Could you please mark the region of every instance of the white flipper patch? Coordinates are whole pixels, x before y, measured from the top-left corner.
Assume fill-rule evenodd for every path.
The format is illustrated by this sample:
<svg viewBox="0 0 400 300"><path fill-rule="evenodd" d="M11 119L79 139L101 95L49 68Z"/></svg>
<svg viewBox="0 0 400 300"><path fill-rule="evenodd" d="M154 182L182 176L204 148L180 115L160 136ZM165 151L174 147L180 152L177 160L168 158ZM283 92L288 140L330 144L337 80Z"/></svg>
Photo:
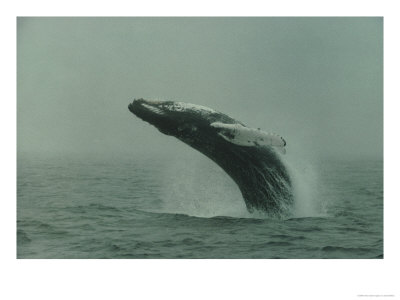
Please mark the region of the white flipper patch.
<svg viewBox="0 0 400 300"><path fill-rule="evenodd" d="M259 129L250 128L243 126L239 124L227 124L219 122L215 122L209 125L220 130L219 135L226 140L234 144L242 146L270 146L277 147L280 153L285 153L285 149L283 148L286 144L285 140L280 136L276 134L266 132Z"/></svg>
<svg viewBox="0 0 400 300"><path fill-rule="evenodd" d="M198 112L199 113L205 112L208 113L216 113L216 111L210 108L203 106L189 103L179 102L174 102L173 104L169 105L166 106L166 108L172 111L179 111L181 112L189 110Z"/></svg>

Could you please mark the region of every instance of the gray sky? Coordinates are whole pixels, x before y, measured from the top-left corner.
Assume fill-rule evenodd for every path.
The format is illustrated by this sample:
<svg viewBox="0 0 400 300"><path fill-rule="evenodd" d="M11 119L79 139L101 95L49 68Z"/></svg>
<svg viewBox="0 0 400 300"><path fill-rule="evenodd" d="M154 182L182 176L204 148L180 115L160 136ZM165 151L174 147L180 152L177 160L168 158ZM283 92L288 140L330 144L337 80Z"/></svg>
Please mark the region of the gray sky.
<svg viewBox="0 0 400 300"><path fill-rule="evenodd" d="M17 63L18 81L17 118L18 150L24 153L31 151L121 153L169 153L182 148L179 141L162 135L153 127L136 118L128 111L127 106L134 98L173 100L201 104L226 113L252 127L258 127L282 135L288 142L287 151L320 156L383 157L383 18L270 18L17 18Z"/></svg>

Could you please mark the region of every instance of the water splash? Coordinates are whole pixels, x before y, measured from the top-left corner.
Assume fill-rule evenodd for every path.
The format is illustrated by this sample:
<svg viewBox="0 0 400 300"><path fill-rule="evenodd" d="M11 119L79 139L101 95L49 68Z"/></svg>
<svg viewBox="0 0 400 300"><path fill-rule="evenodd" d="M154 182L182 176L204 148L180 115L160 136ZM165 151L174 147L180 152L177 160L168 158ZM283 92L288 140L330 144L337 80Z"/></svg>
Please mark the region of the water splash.
<svg viewBox="0 0 400 300"><path fill-rule="evenodd" d="M236 184L233 181L221 168L209 159L198 153L185 153L173 159L164 170L163 179L164 177L162 196L163 203L162 208L162 212L173 213L180 213L200 217L230 216L235 217L253 217L247 210L240 191Z"/></svg>
<svg viewBox="0 0 400 300"><path fill-rule="evenodd" d="M184 214L199 217L205 217L226 216L242 218L270 218L268 214L256 211L252 213L247 211L244 200L238 187L232 179L216 164L199 153L188 151L171 160L162 172L163 186L161 191L162 205L160 211L164 213ZM294 205L291 209L290 218L317 217L326 216L326 210L319 196L318 175L314 168L303 159L297 160L289 156L283 156L282 158L291 176L294 194Z"/></svg>
<svg viewBox="0 0 400 300"><path fill-rule="evenodd" d="M320 194L321 187L319 177L316 166L311 163L306 159L302 158L297 158L289 155L283 159L291 177L294 197L294 205L292 209L292 214L294 218L313 217L323 217L327 216L326 204Z"/></svg>

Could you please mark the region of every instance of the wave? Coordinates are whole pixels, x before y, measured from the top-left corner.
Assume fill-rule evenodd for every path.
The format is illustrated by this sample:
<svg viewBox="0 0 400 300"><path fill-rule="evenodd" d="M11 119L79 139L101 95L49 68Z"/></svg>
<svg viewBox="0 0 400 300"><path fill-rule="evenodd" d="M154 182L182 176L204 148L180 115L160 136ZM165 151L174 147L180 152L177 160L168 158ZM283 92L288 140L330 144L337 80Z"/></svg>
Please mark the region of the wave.
<svg viewBox="0 0 400 300"><path fill-rule="evenodd" d="M326 246L321 248L321 250L324 252L344 252L349 253L362 254L367 253L374 250L374 249L360 247L354 248L356 247L349 247L331 246Z"/></svg>
<svg viewBox="0 0 400 300"><path fill-rule="evenodd" d="M28 243L32 241L29 237L26 232L20 229L18 229L17 232L17 244L23 244Z"/></svg>

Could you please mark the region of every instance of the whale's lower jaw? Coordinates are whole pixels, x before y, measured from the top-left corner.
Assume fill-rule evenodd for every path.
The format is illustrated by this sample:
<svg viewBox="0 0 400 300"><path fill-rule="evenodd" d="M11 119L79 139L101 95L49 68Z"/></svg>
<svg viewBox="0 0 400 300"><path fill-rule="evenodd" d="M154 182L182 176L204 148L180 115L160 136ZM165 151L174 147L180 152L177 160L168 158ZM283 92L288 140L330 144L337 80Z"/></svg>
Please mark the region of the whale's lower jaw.
<svg viewBox="0 0 400 300"><path fill-rule="evenodd" d="M223 169L234 181L240 189L248 211L261 211L277 217L284 217L290 214L290 209L293 203L293 197L290 177L280 157L272 146L260 146L256 143L252 146L243 146L239 143L233 143L219 135L220 126L215 126L216 122L244 125L226 115L210 109L198 108L192 110L176 111L171 112L164 109L162 105L157 106L154 102L149 102L140 98L140 103L132 103L128 108L137 116L155 126L160 132L174 136L211 159ZM162 118L162 123L156 122L158 118ZM224 130L230 127L223 126ZM171 106L170 101L167 106Z"/></svg>

